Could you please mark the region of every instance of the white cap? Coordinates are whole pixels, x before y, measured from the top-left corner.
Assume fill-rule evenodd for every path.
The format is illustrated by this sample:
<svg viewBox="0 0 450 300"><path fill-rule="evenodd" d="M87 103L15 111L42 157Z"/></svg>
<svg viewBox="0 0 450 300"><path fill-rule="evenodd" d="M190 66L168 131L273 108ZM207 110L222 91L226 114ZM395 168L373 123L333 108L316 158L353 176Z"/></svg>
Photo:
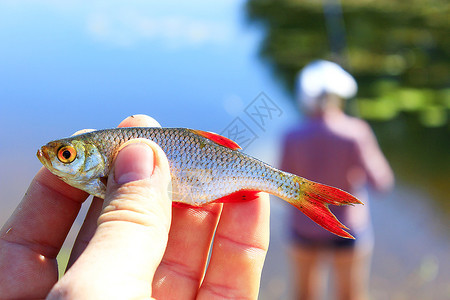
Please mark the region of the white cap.
<svg viewBox="0 0 450 300"><path fill-rule="evenodd" d="M297 82L297 100L308 109L313 109L317 104L317 100L321 98L324 94L335 94L344 99L353 97L357 91L357 84L354 78L340 66L335 63L323 60L317 60L304 67L298 75Z"/></svg>

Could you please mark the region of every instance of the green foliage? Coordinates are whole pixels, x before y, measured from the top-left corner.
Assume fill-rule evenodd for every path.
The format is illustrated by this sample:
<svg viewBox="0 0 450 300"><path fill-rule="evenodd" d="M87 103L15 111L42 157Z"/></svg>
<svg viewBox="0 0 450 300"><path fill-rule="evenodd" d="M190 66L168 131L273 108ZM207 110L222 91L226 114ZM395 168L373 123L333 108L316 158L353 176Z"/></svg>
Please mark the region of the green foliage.
<svg viewBox="0 0 450 300"><path fill-rule="evenodd" d="M263 25L265 36L260 49L261 58L266 62L282 85L293 95L295 78L298 71L313 59L326 59L338 62L354 75L358 83L358 96L351 112L371 121L378 138L399 179L428 190L450 212L448 201L450 173L450 69L450 41L448 37L450 30L450 2L443 0L340 0L249 0L247 4L248 22ZM324 8L328 13L330 9L336 13L324 15Z"/></svg>
<svg viewBox="0 0 450 300"><path fill-rule="evenodd" d="M419 1L398 1L388 0L370 1L342 0L342 18L332 23L346 35L339 38L339 31L327 24L324 14L324 3L333 4L339 1L250 0L247 5L249 20L262 23L265 28L266 36L261 47L261 56L267 61L288 91L294 92L295 75L303 66L314 59L323 58L338 61L351 71L358 81L359 87L358 97L380 103L369 105L365 102L360 104L361 117L385 120L396 117L399 111L410 111L411 107L424 110L424 117L418 119L425 126L439 126L448 123L442 111L448 110L448 94L445 90L450 84L449 70L450 52L450 40L448 36L450 29L450 2L437 0ZM330 34L337 35L338 43L347 44L341 53L331 53ZM416 102L418 98L429 97L419 107ZM397 95L402 97L389 104L389 100L396 99ZM387 89L382 86L387 83L392 85ZM429 113L431 105L433 113Z"/></svg>

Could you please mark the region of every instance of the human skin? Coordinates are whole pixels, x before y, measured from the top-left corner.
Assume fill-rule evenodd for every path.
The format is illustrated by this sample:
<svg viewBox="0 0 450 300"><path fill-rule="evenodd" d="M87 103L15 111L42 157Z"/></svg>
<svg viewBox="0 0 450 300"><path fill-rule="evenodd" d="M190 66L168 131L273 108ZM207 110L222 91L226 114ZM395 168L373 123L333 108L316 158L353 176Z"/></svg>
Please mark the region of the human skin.
<svg viewBox="0 0 450 300"><path fill-rule="evenodd" d="M109 176L105 201L94 198L71 253L68 270L59 280L56 257L72 225L87 194L66 184L44 168L40 169L18 207L0 231L0 299L38 298L61 299L81 298L86 299L125 299L138 298L187 299L209 299L229 297L256 300L259 289L261 273L269 242L269 196L263 192L255 201L224 204L212 204L199 208L172 207L166 188L170 180L170 173L166 156L156 144L138 139L122 149L117 156L114 167ZM157 122L148 116L136 115L123 120L118 127L141 126L160 126ZM206 268L210 246L212 250L208 268Z"/></svg>

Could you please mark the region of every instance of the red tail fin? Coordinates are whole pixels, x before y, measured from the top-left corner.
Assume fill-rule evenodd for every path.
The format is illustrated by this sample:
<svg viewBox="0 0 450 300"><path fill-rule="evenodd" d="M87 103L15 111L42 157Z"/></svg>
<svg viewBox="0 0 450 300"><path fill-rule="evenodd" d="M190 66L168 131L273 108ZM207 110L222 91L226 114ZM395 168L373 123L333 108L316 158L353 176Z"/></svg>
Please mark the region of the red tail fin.
<svg viewBox="0 0 450 300"><path fill-rule="evenodd" d="M346 238L355 238L343 229L349 229L339 221L331 212L328 207L329 204L338 205L342 205L363 204L359 200L350 194L337 188L332 187L306 180L300 177L296 177L293 179L300 184L301 190L300 196L296 199L288 199L288 202L296 207L315 222L336 235Z"/></svg>

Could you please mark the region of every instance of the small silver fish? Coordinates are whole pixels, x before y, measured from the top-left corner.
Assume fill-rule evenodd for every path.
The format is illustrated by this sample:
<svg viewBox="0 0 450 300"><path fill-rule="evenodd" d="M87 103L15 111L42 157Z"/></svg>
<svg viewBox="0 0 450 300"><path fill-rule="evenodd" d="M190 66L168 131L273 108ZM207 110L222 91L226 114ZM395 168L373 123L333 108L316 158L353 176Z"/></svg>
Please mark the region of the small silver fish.
<svg viewBox="0 0 450 300"><path fill-rule="evenodd" d="M193 206L199 206L214 202L232 202L256 199L258 192L262 191L278 196L299 209L314 221L328 230L342 237L354 238L343 229L347 229L328 209L329 204L338 205L361 204L361 202L350 194L339 189L310 181L296 175L281 171L240 151L240 147L232 140L211 132L182 128L136 127L128 127L94 131L50 142L38 150L37 155L40 161L54 174L70 185L83 190L97 197L104 198L106 189L104 178L108 176L117 152L122 144L134 138L145 138L153 141L159 145L165 153L169 162L172 180L172 201Z"/></svg>

